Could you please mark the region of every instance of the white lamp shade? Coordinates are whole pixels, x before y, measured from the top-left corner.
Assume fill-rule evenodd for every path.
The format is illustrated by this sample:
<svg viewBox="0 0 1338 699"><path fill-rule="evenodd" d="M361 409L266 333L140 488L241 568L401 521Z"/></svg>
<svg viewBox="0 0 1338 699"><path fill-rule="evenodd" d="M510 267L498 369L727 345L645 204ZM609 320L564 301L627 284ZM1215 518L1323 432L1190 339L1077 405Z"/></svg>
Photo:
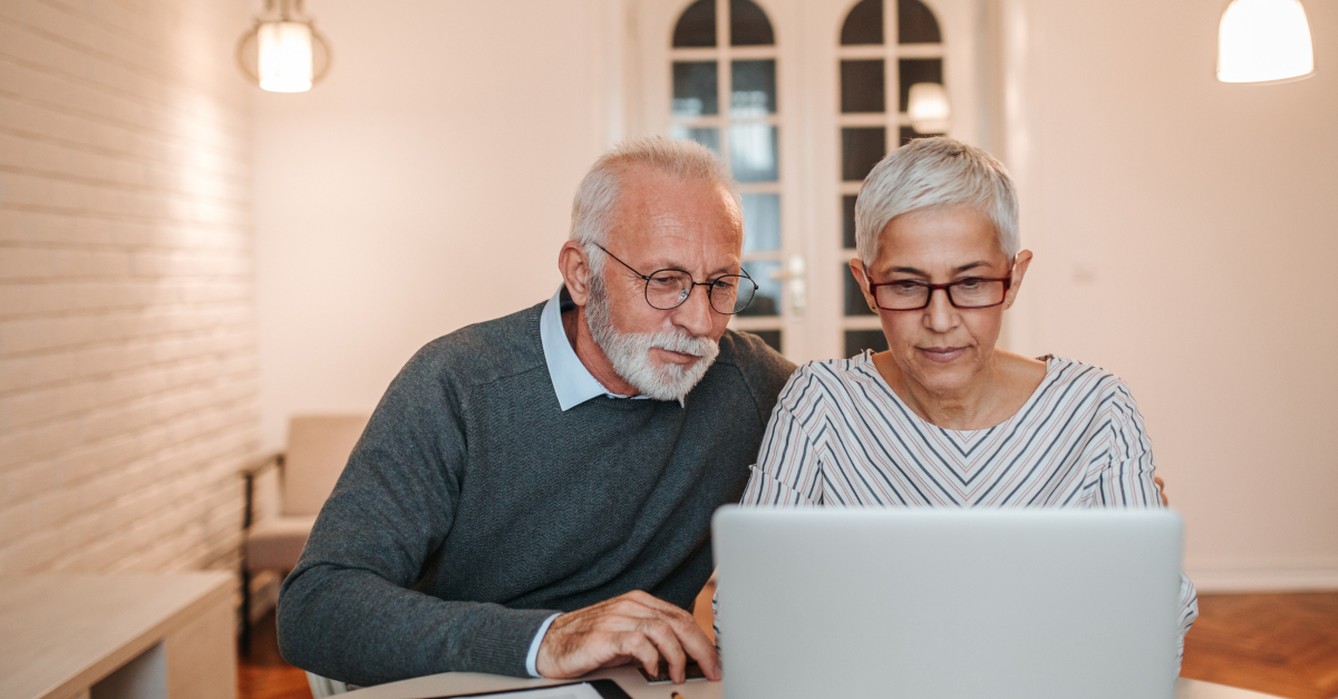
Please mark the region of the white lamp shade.
<svg viewBox="0 0 1338 699"><path fill-rule="evenodd" d="M1310 30L1304 9L1299 0L1232 0L1222 15L1219 27L1217 77L1219 81L1231 83L1275 82L1306 77L1314 72L1313 49Z"/></svg>
<svg viewBox="0 0 1338 699"><path fill-rule="evenodd" d="M912 84L909 89L908 114L912 128L918 133L945 133L950 125L951 112L947 94L943 84L926 82Z"/></svg>
<svg viewBox="0 0 1338 699"><path fill-rule="evenodd" d="M258 28L259 55L258 60L259 86L266 91L289 93L310 91L313 80L312 31L308 24L300 22L280 22L263 22Z"/></svg>

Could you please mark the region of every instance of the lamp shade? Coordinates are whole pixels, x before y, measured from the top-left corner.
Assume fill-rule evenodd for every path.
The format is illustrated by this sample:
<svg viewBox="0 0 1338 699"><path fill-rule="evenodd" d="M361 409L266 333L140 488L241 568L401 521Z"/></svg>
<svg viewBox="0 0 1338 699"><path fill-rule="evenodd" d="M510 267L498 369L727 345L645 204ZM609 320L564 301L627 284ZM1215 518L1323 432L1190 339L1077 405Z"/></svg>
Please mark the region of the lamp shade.
<svg viewBox="0 0 1338 699"><path fill-rule="evenodd" d="M312 33L309 24L299 22L264 22L258 28L259 55L258 60L259 86L266 91L283 93L304 92L312 89L313 79Z"/></svg>
<svg viewBox="0 0 1338 699"><path fill-rule="evenodd" d="M949 129L951 114L950 106L945 88L941 83L924 82L912 84L909 89L908 102L908 114L913 131L923 134L945 133Z"/></svg>
<svg viewBox="0 0 1338 699"><path fill-rule="evenodd" d="M330 50L326 41L303 11L301 0L266 0L265 9L255 20L253 26L241 36L237 45L236 56L243 73L254 83L266 91L284 93L306 92L319 82L329 70Z"/></svg>
<svg viewBox="0 0 1338 699"><path fill-rule="evenodd" d="M1299 0L1232 0L1222 15L1219 28L1217 79L1229 83L1260 83L1286 81L1306 77L1314 73L1313 47L1310 30L1305 11Z"/></svg>

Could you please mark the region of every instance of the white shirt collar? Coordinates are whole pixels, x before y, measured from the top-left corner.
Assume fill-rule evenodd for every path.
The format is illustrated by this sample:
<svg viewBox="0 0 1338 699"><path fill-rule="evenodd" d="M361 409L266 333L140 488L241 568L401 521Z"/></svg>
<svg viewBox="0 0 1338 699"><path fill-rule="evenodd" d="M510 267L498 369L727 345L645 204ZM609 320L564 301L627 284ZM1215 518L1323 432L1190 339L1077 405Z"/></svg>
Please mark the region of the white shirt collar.
<svg viewBox="0 0 1338 699"><path fill-rule="evenodd" d="M611 392L591 374L579 358L567 337L561 318L561 299L564 288L560 287L545 305L541 313L540 322L541 343L551 381L561 409L564 412L593 398L604 396L618 398L646 399L646 396L628 396ZM680 398L679 405L684 406L684 400Z"/></svg>

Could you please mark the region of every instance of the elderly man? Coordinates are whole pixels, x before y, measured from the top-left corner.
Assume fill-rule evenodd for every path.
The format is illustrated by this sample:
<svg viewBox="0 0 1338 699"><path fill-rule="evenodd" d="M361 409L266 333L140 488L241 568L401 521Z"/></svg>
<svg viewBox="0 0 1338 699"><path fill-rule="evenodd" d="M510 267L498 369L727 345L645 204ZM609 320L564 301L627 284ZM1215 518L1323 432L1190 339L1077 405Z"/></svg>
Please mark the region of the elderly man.
<svg viewBox="0 0 1338 699"><path fill-rule="evenodd" d="M324 676L363 685L446 671L572 677L613 664L636 663L652 671L664 660L674 681L683 681L687 660L696 660L708 677L719 678L719 659L688 611L712 570L708 521L715 507L739 499L776 396L794 367L755 337L726 330L730 315L748 306L756 287L741 266L741 208L732 183L713 154L695 144L653 138L627 143L597 161L576 192L570 238L558 255L564 286L549 302L454 332L423 347L391 383L313 530L306 551L282 588L278 613L280 649L291 663Z"/></svg>

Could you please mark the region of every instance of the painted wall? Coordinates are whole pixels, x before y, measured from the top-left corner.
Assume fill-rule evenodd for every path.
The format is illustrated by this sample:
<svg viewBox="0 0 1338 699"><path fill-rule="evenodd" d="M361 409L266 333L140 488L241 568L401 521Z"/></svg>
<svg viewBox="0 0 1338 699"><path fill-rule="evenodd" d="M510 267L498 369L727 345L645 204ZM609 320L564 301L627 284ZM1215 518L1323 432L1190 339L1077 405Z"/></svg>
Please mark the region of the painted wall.
<svg viewBox="0 0 1338 699"><path fill-rule="evenodd" d="M1316 48L1317 76L1296 83L1264 86L1226 85L1214 81L1216 22L1225 3L1141 0L1119 3L1075 3L1062 0L1008 0L1003 4L1008 161L1021 180L1023 238L1037 252L1012 329L1016 346L1032 354L1054 352L1098 363L1126 378L1138 400L1173 501L1187 522L1187 565L1202 587L1338 586L1338 434L1331 426L1338 387L1338 277L1332 265L1338 257L1338 130L1338 4L1306 1Z"/></svg>
<svg viewBox="0 0 1338 699"><path fill-rule="evenodd" d="M520 3L405 0L389 3L325 0L309 8L333 46L334 63L327 81L303 95L262 95L257 99L256 178L264 440L270 446L282 445L287 416L302 411L370 411L395 373L422 344L453 329L541 302L558 289L557 250L566 238L571 196L588 166L610 144L619 106L617 61L607 59L611 1L565 0Z"/></svg>
<svg viewBox="0 0 1338 699"><path fill-rule="evenodd" d="M230 59L233 43L248 19L241 4L158 0L132 3L8 0L0 4L0 578L36 571L162 571L235 566L241 523L242 483L237 471L251 462L259 448L258 374L251 209L250 92Z"/></svg>

